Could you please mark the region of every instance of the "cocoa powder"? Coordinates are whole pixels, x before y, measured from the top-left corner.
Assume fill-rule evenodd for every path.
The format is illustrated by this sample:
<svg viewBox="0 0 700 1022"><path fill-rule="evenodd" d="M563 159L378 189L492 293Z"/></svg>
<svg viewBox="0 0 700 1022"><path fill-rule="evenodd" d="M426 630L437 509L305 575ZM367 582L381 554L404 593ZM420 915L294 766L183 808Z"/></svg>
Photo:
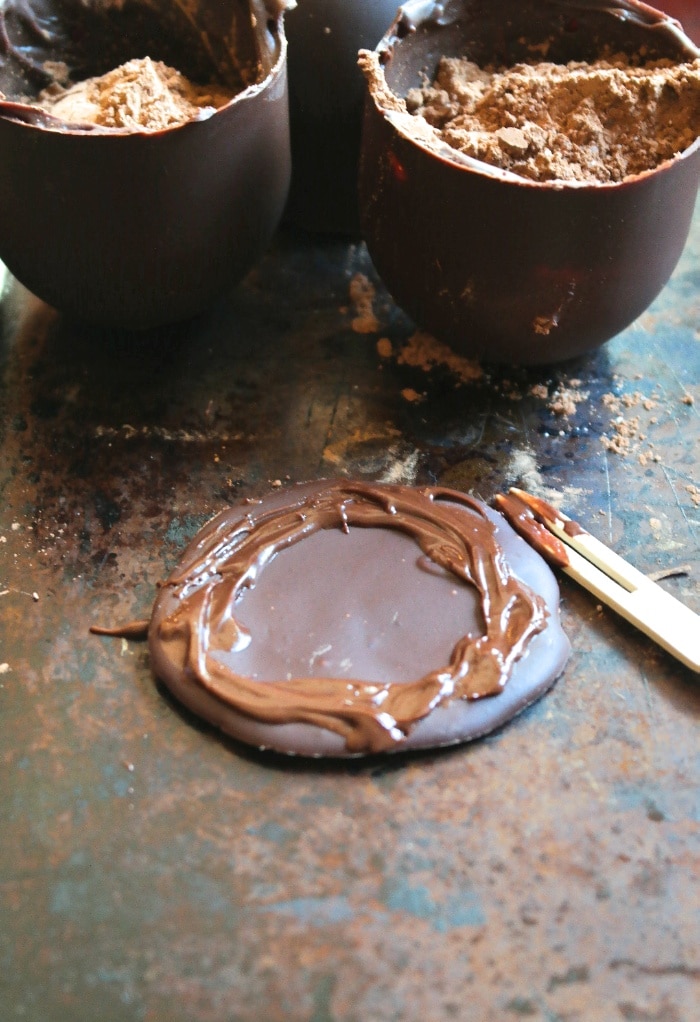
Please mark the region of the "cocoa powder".
<svg viewBox="0 0 700 1022"><path fill-rule="evenodd" d="M507 69L481 68L467 59L442 57L435 80L407 93L406 109L424 123L419 134L424 137L427 123L440 141L470 157L533 180L596 183L616 182L653 168L689 147L700 133L700 61L678 64L662 60L638 67L622 55L594 62L519 64Z"/></svg>
<svg viewBox="0 0 700 1022"><path fill-rule="evenodd" d="M202 86L193 84L179 72L159 61L147 57L129 61L104 75L82 81L68 88L53 85L39 95L38 104L49 113L68 123L88 123L110 128L133 130L160 130L201 116L226 104L233 96L221 86Z"/></svg>

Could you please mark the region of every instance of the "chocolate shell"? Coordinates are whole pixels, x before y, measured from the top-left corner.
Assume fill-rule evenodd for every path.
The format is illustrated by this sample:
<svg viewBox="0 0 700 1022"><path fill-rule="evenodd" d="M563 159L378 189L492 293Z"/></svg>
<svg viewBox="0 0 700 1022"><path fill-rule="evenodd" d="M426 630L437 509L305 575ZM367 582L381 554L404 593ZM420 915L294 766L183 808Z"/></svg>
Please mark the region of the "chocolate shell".
<svg viewBox="0 0 700 1022"><path fill-rule="evenodd" d="M292 154L293 163L292 180L286 216L294 223L310 231L359 235L357 181L364 91L362 76L357 67L357 52L363 47L374 47L392 22L398 5L396 0L302 0L286 18L285 27L289 43L289 86Z"/></svg>
<svg viewBox="0 0 700 1022"><path fill-rule="evenodd" d="M558 586L545 561L495 512L464 494L438 487L416 488L341 480L300 486L231 508L214 518L195 538L159 592L148 629L154 670L181 703L220 729L249 744L295 754L338 757L439 747L473 739L500 726L543 694L562 671L570 649L560 624Z"/></svg>
<svg viewBox="0 0 700 1022"><path fill-rule="evenodd" d="M562 361L602 345L642 313L669 279L686 242L700 178L700 141L656 168L612 185L529 181L462 156L446 144L429 146L410 133L410 115L398 113L396 99L433 76L440 56L466 56L479 65L507 66L542 59L559 63L594 60L607 51L682 62L696 59L700 52L674 21L635 0L512 0L450 0L443 4L408 1L375 52L361 55L368 86L360 169L360 202L363 233L375 267L398 304L421 326L466 355L503 363L530 364Z"/></svg>
<svg viewBox="0 0 700 1022"><path fill-rule="evenodd" d="M0 258L25 286L51 305L80 318L110 325L144 327L184 319L203 309L249 270L266 246L281 217L289 185L290 161L285 42L282 23L283 0L234 0L222 6L217 0L112 0L87 5L78 0L6 0L0 11L0 139ZM234 98L215 112L163 130L126 131L57 121L34 104L39 91L67 70L73 82L104 74L128 60L147 56L175 68L193 82L228 86Z"/></svg>
<svg viewBox="0 0 700 1022"><path fill-rule="evenodd" d="M681 23L684 32L696 43L700 44L700 6L696 0L663 0L663 6L664 12Z"/></svg>

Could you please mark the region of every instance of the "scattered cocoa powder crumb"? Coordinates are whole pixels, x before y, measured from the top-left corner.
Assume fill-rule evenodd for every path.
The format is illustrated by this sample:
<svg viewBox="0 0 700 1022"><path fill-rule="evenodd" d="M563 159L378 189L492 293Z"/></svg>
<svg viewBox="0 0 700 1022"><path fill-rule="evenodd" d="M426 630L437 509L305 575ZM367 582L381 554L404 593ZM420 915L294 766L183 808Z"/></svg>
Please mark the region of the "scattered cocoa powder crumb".
<svg viewBox="0 0 700 1022"><path fill-rule="evenodd" d="M351 323L352 329L356 332L362 334L376 333L379 329L380 325L373 308L373 303L375 296L375 288L369 279L364 274L358 273L350 279L349 292L350 300L354 307L355 313Z"/></svg>
<svg viewBox="0 0 700 1022"><path fill-rule="evenodd" d="M88 123L110 128L134 130L160 130L199 117L205 112L211 112L229 102L233 94L220 85L199 86L192 83L179 72L161 62L145 58L131 60L102 76L86 79L66 89L55 83L40 94L36 103L52 115L69 123Z"/></svg>
<svg viewBox="0 0 700 1022"><path fill-rule="evenodd" d="M425 399L425 395L418 392L412 388L404 388L401 392L402 397L407 401L411 403L419 403Z"/></svg>
<svg viewBox="0 0 700 1022"><path fill-rule="evenodd" d="M504 397L514 402L522 400L524 396L522 392L517 386L512 384L508 381L503 380L501 392Z"/></svg>
<svg viewBox="0 0 700 1022"><path fill-rule="evenodd" d="M602 404L613 413L614 417L610 423L611 435L603 435L601 441L606 449L614 453L625 455L632 453L637 454L640 465L645 466L651 462L660 462L661 458L653 449L653 444L648 442L649 450L641 452L640 445L646 438L640 415L625 417L624 412L629 409L641 409L648 412L659 406L658 395L646 396L638 390L617 395L608 392L602 396ZM647 425L654 425L659 421L655 415L646 420Z"/></svg>
<svg viewBox="0 0 700 1022"><path fill-rule="evenodd" d="M558 415L567 417L574 414L576 410L576 402L570 391L559 391L548 404L551 411Z"/></svg>
<svg viewBox="0 0 700 1022"><path fill-rule="evenodd" d="M589 396L589 392L580 389L580 381L576 380L571 380L568 386L563 385L556 388L548 404L549 409L555 414L568 417L574 414L577 409L577 405L587 400Z"/></svg>
<svg viewBox="0 0 700 1022"><path fill-rule="evenodd" d="M428 132L467 156L536 181L616 182L653 168L689 147L700 133L700 59L685 64L662 60L639 66L622 54L592 62L519 64L508 69L482 68L464 58L442 57L434 81L408 91L405 108L416 117L421 138Z"/></svg>
<svg viewBox="0 0 700 1022"><path fill-rule="evenodd" d="M686 487L686 491L690 494L692 502L694 507L700 507L700 488L693 484L688 484Z"/></svg>
<svg viewBox="0 0 700 1022"><path fill-rule="evenodd" d="M638 391L630 393L625 393L619 397L620 402L624 407L631 408L641 406L648 411L658 407L659 401L655 396L647 397Z"/></svg>
<svg viewBox="0 0 700 1022"><path fill-rule="evenodd" d="M482 379L484 374L479 363L458 354L428 333L421 331L416 331L401 350L397 357L397 363L418 367L427 372L437 366L443 366L450 370L458 379L460 383L471 382Z"/></svg>
<svg viewBox="0 0 700 1022"><path fill-rule="evenodd" d="M627 419L620 416L611 422L612 436L604 435L601 439L604 447L611 452L623 455L627 455L636 449L639 436L639 417L634 417Z"/></svg>
<svg viewBox="0 0 700 1022"><path fill-rule="evenodd" d="M581 389L581 380L572 378L568 383L558 384L551 393L548 386L540 383L532 385L529 391L530 395L539 399L546 400L548 409L556 415L567 417L576 413L577 405L587 400L590 393Z"/></svg>

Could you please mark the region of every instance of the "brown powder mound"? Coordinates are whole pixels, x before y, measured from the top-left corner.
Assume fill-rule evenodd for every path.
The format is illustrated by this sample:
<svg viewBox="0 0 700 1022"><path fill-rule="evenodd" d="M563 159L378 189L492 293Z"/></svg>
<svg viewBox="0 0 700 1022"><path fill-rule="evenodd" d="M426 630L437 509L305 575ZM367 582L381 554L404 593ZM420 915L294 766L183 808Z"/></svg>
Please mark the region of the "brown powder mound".
<svg viewBox="0 0 700 1022"><path fill-rule="evenodd" d="M158 130L185 122L226 104L233 97L220 86L198 86L190 82L177 70L147 58L131 60L100 77L85 80L67 89L53 86L40 94L38 104L49 113L69 123L88 123L111 128L135 130Z"/></svg>
<svg viewBox="0 0 700 1022"><path fill-rule="evenodd" d="M435 82L410 91L406 98L407 109L433 126L439 138L465 155L536 181L556 180L592 183L615 182L653 168L689 147L700 133L700 59L684 65L661 61L635 67L622 58L586 63L518 65L504 71L485 70L465 59L444 57L440 62Z"/></svg>

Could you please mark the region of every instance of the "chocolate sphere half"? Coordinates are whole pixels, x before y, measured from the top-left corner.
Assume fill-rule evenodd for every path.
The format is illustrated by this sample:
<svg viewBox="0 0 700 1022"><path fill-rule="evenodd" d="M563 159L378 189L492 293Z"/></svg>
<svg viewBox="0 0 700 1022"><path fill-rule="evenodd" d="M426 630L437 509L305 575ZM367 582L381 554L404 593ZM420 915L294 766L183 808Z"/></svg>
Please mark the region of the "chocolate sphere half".
<svg viewBox="0 0 700 1022"><path fill-rule="evenodd" d="M215 0L109 0L88 5L78 0L7 0L0 10L0 88L5 98L0 103L0 258L25 286L56 308L92 322L138 328L184 319L203 309L247 272L265 248L281 217L291 177L283 0L233 0L223 6ZM225 87L233 97L221 107L162 130L124 129L61 122L37 106L37 95L60 74L75 82L104 74L125 62L146 56L176 69L193 82Z"/></svg>
<svg viewBox="0 0 700 1022"><path fill-rule="evenodd" d="M517 364L556 363L597 347L631 323L652 301L671 275L687 239L700 177L700 144L697 139L683 151L658 166L613 184L531 180L464 156L446 144L432 145L417 137L411 126L414 119L396 100L433 77L441 56L465 56L480 66L511 67L518 63L592 61L608 53L681 62L695 61L700 52L674 21L635 0L506 0L450 0L443 4L408 1L375 52L361 55L368 86L360 170L360 202L363 234L377 271L395 299L417 323L463 353L486 360Z"/></svg>
<svg viewBox="0 0 700 1022"><path fill-rule="evenodd" d="M285 24L289 45L289 79L291 134L293 162L292 181L287 211L289 220L311 231L356 235L359 231L357 180L364 90L362 76L357 66L359 48L375 46L392 22L399 0L299 0L297 8L289 12Z"/></svg>

